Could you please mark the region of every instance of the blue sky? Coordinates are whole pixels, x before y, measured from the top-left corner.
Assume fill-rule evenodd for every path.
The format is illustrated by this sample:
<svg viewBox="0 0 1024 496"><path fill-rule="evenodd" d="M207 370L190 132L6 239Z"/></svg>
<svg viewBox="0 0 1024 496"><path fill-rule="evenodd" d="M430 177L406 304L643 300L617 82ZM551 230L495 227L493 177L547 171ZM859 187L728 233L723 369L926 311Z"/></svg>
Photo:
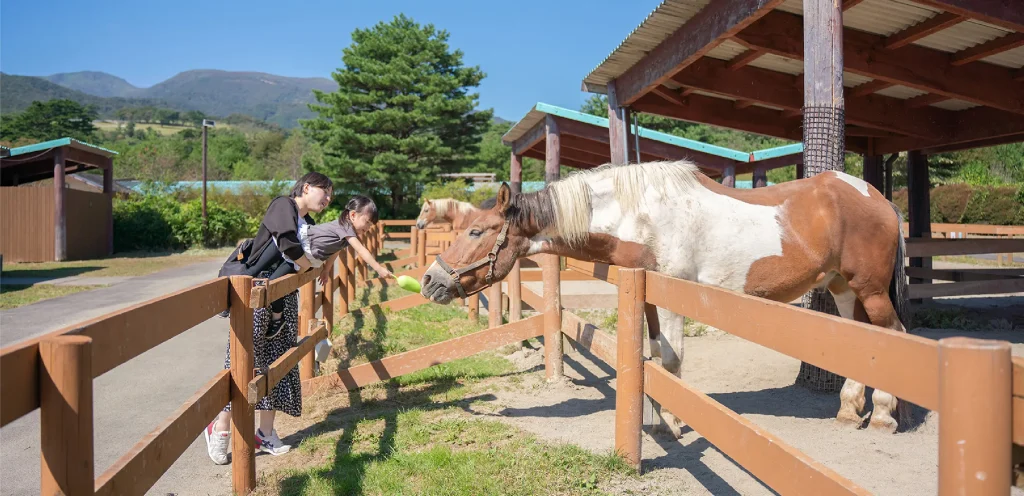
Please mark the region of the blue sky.
<svg viewBox="0 0 1024 496"><path fill-rule="evenodd" d="M290 76L329 76L341 63L341 49L351 43L351 31L404 13L422 24L432 23L451 33L450 44L464 52L466 65L478 65L488 75L479 88L481 108L494 108L497 116L516 121L537 101L575 109L590 96L580 90L581 80L659 4L658 0L627 2L603 0L576 1L526 0L505 3L474 1L276 1L252 0L247 2L208 0L140 1L104 0L92 2L57 0L4 1L0 23L0 68L4 73L41 76L61 72L96 70L119 76L139 87L147 87L188 69L211 69L257 71Z"/></svg>

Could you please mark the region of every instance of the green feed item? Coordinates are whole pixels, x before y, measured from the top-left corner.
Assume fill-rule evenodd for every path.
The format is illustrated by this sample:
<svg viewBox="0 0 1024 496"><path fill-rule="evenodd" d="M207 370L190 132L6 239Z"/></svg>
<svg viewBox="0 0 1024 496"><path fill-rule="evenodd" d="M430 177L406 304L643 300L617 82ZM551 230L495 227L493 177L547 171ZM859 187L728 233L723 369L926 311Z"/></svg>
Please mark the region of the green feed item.
<svg viewBox="0 0 1024 496"><path fill-rule="evenodd" d="M418 280L406 275L402 275L397 277L397 281L399 286L404 289L408 291L418 293L422 290Z"/></svg>

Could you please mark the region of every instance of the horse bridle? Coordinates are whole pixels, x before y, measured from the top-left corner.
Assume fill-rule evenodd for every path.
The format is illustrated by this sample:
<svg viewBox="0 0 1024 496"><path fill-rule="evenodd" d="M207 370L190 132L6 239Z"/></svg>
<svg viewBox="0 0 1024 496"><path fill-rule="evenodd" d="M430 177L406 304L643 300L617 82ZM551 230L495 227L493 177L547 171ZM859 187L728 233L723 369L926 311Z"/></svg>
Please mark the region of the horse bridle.
<svg viewBox="0 0 1024 496"><path fill-rule="evenodd" d="M492 284L494 271L497 255L501 247L506 242L507 234L510 225L510 221L506 220L496 240L494 245L487 256L457 270L452 268L441 258L440 253L436 257L436 261L452 278L461 298L464 299L471 295L476 294ZM460 281L462 275L478 268L489 263L488 271L485 277L486 285L477 290L472 293L467 294Z"/></svg>

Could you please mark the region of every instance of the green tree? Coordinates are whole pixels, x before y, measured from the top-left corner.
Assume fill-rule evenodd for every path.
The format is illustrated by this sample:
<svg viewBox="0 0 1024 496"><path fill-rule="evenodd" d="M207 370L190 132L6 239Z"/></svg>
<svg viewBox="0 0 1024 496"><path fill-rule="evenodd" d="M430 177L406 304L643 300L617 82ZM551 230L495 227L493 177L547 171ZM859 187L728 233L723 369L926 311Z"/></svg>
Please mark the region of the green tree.
<svg viewBox="0 0 1024 496"><path fill-rule="evenodd" d="M485 76L479 67L463 67L463 52L449 48L449 34L430 25L422 26L403 14L388 23L381 22L371 28L355 30L352 35L353 44L343 50L343 67L331 74L340 88L332 93L313 90L318 103L309 105L319 115L315 119L301 121L313 140L323 148L323 172L334 178L337 191L351 190L372 193L383 190L389 195L393 211L401 212L408 198L416 194L416 188L441 173L465 169L476 158L480 137L492 117L492 110L477 111L479 94L470 92Z"/></svg>
<svg viewBox="0 0 1024 496"><path fill-rule="evenodd" d="M71 100L59 99L45 102L33 101L25 111L14 116L5 116L0 122L0 139L12 141L23 138L44 141L68 137L90 142L94 138L96 129L92 122L98 117L94 108L83 106Z"/></svg>

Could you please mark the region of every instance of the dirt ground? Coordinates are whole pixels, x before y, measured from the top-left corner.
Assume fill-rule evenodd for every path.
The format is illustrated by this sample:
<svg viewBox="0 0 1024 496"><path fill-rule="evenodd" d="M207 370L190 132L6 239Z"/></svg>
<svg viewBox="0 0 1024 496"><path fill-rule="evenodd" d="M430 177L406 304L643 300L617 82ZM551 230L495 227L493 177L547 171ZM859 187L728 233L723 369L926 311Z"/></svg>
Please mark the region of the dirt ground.
<svg viewBox="0 0 1024 496"><path fill-rule="evenodd" d="M714 329L705 336L688 338L685 343L684 379L718 401L875 494L935 494L937 490L937 415L915 406L913 426L909 430L892 435L865 429L854 430L832 422L839 404L838 394L816 393L794 385L800 361ZM613 448L614 402L614 370L585 353L568 352L565 361L566 383L549 385L543 380L543 352L516 353L509 357L522 369L535 369L520 389L498 392L492 405L478 415L502 420L548 440L572 443L601 453ZM606 482L601 488L615 494L680 494L749 495L774 493L696 433L688 429L679 441L651 436L649 426L643 440L643 475L639 481ZM934 339L959 334L1012 341L1015 354L1024 354L1024 333L1017 331L960 332L922 329L914 333ZM645 408L645 424L649 425L651 409Z"/></svg>

